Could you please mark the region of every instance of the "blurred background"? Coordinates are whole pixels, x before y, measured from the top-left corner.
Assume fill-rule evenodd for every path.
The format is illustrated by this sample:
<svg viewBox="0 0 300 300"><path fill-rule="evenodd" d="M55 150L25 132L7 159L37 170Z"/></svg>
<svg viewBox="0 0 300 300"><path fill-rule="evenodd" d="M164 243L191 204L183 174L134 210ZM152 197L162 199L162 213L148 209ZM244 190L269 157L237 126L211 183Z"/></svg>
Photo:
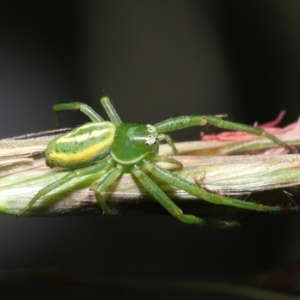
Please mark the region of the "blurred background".
<svg viewBox="0 0 300 300"><path fill-rule="evenodd" d="M197 114L228 114L230 120L251 124L273 120L282 109L288 110L283 125L295 121L300 113L300 2L296 0L276 1L170 0L158 1L134 0L78 1L0 1L0 113L1 125L0 138L53 129L54 125L51 108L54 103L80 101L87 103L105 116L99 100L102 95L109 95L124 122L154 123L176 115ZM300 214L257 214L238 228L223 230L184 225L171 217L127 211L122 217L103 216L42 218L19 218L0 216L0 270L58 266L66 269L119 278L218 280L235 280L299 261L300 249L298 230L300 223ZM87 120L80 112L64 112L62 116L62 126L76 126ZM200 128L194 128L174 134L176 140L198 140Z"/></svg>

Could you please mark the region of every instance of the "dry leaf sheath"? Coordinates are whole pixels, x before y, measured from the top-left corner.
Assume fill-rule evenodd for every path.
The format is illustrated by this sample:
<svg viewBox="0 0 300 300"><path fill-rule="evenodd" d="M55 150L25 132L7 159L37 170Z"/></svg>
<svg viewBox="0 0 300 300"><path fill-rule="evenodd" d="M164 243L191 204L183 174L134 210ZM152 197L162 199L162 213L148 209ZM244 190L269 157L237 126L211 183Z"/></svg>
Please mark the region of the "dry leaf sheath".
<svg viewBox="0 0 300 300"><path fill-rule="evenodd" d="M175 171L179 176L195 183L200 183L202 187L220 194L235 195L241 198L258 191L263 191L292 188L294 195L286 197L287 201L297 201L296 195L300 181L300 154L270 155L246 155L224 156L224 154L239 153L272 147L272 142L256 137L246 141L223 142L217 141L191 142L177 143L176 147L183 155L172 157L182 162L184 167L179 171ZM45 165L43 153L49 141L55 137L56 131L47 132L9 139L0 140L0 213L14 215L27 204L36 193L51 182L60 178L68 172L57 168L51 169ZM35 216L102 212L95 200L93 191L89 187L95 183L101 174L95 174L76 179L38 201L26 215ZM145 201L155 202L141 187L137 185L130 174L125 174L104 193L109 204L131 204L136 205L136 210ZM182 202L192 200L193 206L202 201L184 192L166 184L159 185L172 199ZM296 135L281 138L293 145L299 145L300 138ZM171 155L168 145L162 145L159 153L165 155ZM209 156L190 156L195 153L200 154L209 154Z"/></svg>

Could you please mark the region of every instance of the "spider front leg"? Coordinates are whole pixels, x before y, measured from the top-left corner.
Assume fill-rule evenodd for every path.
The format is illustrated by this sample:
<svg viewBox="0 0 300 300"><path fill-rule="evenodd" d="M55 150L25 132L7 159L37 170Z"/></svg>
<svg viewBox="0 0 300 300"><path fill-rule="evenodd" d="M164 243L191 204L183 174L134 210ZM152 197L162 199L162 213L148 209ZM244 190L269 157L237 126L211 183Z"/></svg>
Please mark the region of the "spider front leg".
<svg viewBox="0 0 300 300"><path fill-rule="evenodd" d="M179 117L171 118L161 122L154 125L158 133L162 133L174 131L190 127L197 126L203 126L207 124L210 124L216 127L234 131L240 131L262 137L265 137L271 140L275 143L287 149L290 153L294 153L297 151L273 135L260 128L238 123L227 121L219 117L211 116L183 116Z"/></svg>
<svg viewBox="0 0 300 300"><path fill-rule="evenodd" d="M162 191L160 187L147 176L139 167L135 165L132 170L133 175L135 176L142 185L149 193L153 197L172 215L179 220L185 223L190 224L196 224L207 225L222 228L226 228L236 226L240 223L233 221L217 221L207 220L188 214L184 214L180 208Z"/></svg>
<svg viewBox="0 0 300 300"><path fill-rule="evenodd" d="M177 155L179 154L177 149L172 139L169 135L163 134L159 134L158 136L158 140L161 141L165 140L167 143L172 149L174 154Z"/></svg>

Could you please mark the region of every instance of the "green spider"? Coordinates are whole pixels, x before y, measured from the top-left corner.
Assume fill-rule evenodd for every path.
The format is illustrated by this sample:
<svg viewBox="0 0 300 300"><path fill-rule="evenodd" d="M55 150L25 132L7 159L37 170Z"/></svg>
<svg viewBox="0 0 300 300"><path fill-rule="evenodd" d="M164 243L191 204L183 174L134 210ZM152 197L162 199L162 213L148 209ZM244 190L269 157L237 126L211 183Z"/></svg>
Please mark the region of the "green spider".
<svg viewBox="0 0 300 300"><path fill-rule="evenodd" d="M261 129L241 124L230 122L214 116L184 116L171 118L153 125L141 125L133 123L123 123L110 101L108 97L102 97L100 101L111 121L105 121L88 105L78 102L57 104L53 106L57 122L59 111L64 110L79 110L88 116L93 121L61 135L54 139L49 143L45 152L46 164L51 167L59 167L72 169L72 171L60 179L40 190L28 204L25 208L18 212L18 217L33 205L40 198L74 178L87 175L106 170L105 174L93 188L96 199L105 214L115 214L116 212L108 207L102 193L116 180L124 173L131 173L152 197L156 199L170 214L184 223L193 224L205 224L217 227L231 227L239 224L235 221L208 220L189 214L185 214L161 189L147 174L150 174L156 178L188 193L211 203L231 206L258 211L278 211L284 209L279 206L270 206L229 198L219 194L211 193L200 186L192 183L161 167L157 166L158 161L172 164L179 168L183 167L180 162L172 158L158 156L159 145L161 141L166 141L173 150L174 154L178 154L175 145L170 136L165 133L195 126L202 126L208 123L218 127L230 130L243 131L259 136L264 136L278 144L292 150L289 146L274 136Z"/></svg>

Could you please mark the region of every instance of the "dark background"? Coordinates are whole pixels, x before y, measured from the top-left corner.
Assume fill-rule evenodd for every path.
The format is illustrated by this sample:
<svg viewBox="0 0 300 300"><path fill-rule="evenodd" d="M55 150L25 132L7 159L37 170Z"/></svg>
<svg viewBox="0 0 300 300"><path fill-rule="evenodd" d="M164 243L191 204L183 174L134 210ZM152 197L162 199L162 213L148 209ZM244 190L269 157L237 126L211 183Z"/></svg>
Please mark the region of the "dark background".
<svg viewBox="0 0 300 300"><path fill-rule="evenodd" d="M1 138L52 129L53 125L52 105L59 102L82 101L91 105L104 116L99 100L102 95L110 95L123 122L154 123L175 115L228 113L231 120L252 124L256 121L264 122L274 119L282 108L288 111L285 124L296 120L300 111L300 1L232 1L228 0L186 1L108 1L0 1L0 100ZM299 261L299 214L261 214L250 219L238 228L223 230L183 225L172 217L129 212L120 217L101 216L42 218L19 218L0 216L0 270L56 266L102 276L159 279L235 280ZM65 112L62 117L64 126L75 126L87 120L78 112ZM177 140L198 139L200 128L193 128L175 135Z"/></svg>

